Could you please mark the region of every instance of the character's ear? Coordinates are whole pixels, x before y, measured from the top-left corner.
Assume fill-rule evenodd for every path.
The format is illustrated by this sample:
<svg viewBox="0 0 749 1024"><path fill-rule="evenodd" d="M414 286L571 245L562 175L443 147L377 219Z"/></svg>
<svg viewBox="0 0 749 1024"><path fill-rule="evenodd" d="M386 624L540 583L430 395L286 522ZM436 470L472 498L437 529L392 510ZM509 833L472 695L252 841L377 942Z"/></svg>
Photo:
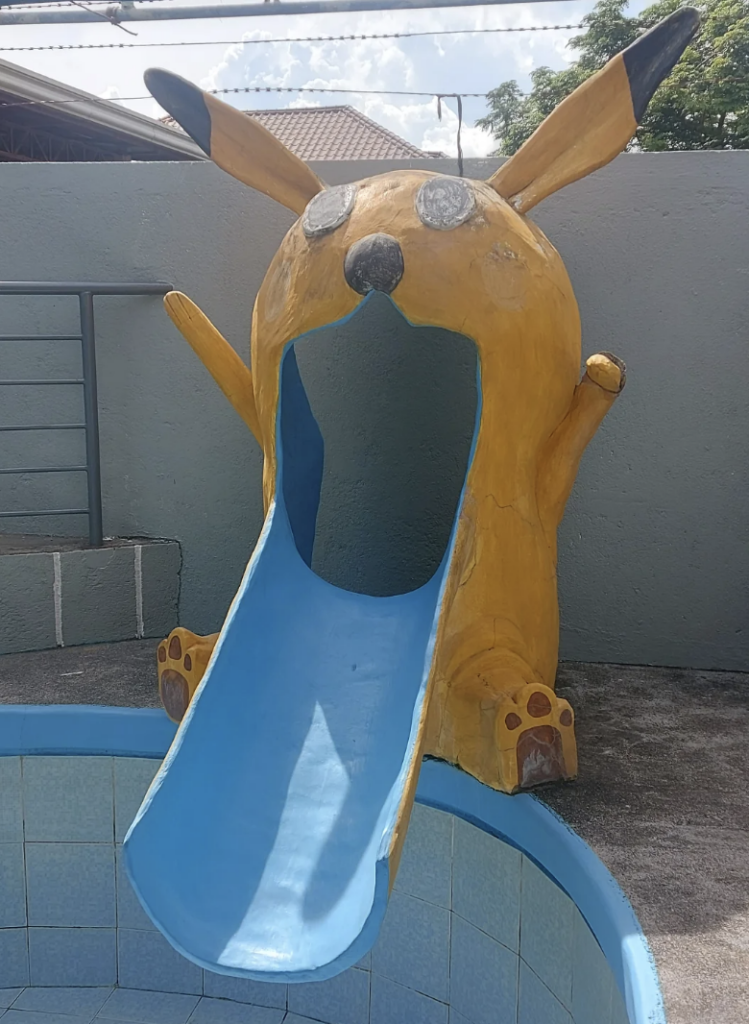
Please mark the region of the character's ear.
<svg viewBox="0 0 749 1024"><path fill-rule="evenodd" d="M201 148L217 165L242 182L264 193L298 214L302 213L310 199L325 187L307 165L293 154L256 120L231 106L202 91L181 77L160 69L149 69L144 76L146 86L161 106L172 115Z"/></svg>
<svg viewBox="0 0 749 1024"><path fill-rule="evenodd" d="M699 27L699 13L693 8L685 7L676 11L640 37L579 87L558 106L514 155L487 182L519 212L525 213L551 193L607 164L626 147L659 84L670 72Z"/></svg>

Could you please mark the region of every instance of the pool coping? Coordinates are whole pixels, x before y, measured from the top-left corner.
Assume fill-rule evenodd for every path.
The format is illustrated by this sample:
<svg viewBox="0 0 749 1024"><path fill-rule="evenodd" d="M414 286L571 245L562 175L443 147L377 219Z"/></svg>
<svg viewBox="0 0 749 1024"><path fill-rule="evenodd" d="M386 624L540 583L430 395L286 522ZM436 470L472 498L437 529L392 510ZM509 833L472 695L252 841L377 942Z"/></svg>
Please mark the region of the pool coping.
<svg viewBox="0 0 749 1024"><path fill-rule="evenodd" d="M528 855L575 903L604 953L625 1003L631 1024L667 1024L654 957L632 907L620 886L590 846L561 818L531 794L509 796L490 789L456 767L429 758L422 763L416 798L417 802L451 813L504 840ZM81 705L0 705L0 756L107 756L161 759L166 755L177 729L162 710Z"/></svg>

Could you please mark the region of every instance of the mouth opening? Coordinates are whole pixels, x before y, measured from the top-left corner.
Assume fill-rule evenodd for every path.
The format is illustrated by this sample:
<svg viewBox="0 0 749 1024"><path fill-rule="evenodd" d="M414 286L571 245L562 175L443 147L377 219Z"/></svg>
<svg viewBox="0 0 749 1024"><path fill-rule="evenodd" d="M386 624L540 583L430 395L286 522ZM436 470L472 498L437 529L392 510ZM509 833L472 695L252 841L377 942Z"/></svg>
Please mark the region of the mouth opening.
<svg viewBox="0 0 749 1024"><path fill-rule="evenodd" d="M298 552L318 576L341 589L381 597L406 593L425 585L438 570L448 546L470 460L479 399L477 381L477 347L469 338L440 328L412 326L387 296L372 292L349 319L305 335L289 346L283 361L280 434L283 495Z"/></svg>

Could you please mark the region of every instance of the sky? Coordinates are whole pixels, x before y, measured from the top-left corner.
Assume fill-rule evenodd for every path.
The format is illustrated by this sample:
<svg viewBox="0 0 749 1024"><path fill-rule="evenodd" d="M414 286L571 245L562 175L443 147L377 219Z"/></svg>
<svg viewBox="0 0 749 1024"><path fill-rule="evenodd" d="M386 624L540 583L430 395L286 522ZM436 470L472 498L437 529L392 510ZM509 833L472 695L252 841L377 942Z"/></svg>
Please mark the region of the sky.
<svg viewBox="0 0 749 1024"><path fill-rule="evenodd" d="M302 43L289 42L288 38L339 35L574 24L593 7L594 0L573 0L432 10L386 11L355 14L293 15L294 0L288 0L284 16L126 24L136 37L110 25L69 25L3 26L0 35L0 58L106 98L144 96L143 73L150 66L164 67L208 89L255 86L343 88L357 90L404 90L430 93L424 97L354 94L264 93L224 97L245 110L349 103L420 148L456 154L457 102L450 98L442 102L442 120L438 119L436 93L485 93L507 79L516 79L523 90L530 88L529 72L542 65L560 69L575 57L565 44L577 32L568 30ZM491 137L473 123L488 109L483 98L465 99L462 147L465 156L486 156L497 147ZM5 47L16 47L119 43L119 49L25 52L8 51ZM152 117L164 115L153 99L126 100L124 104ZM211 44L127 49L129 44L176 42ZM161 0L158 6L188 6L212 0ZM634 0L632 11L645 5ZM263 42L278 37L283 42Z"/></svg>

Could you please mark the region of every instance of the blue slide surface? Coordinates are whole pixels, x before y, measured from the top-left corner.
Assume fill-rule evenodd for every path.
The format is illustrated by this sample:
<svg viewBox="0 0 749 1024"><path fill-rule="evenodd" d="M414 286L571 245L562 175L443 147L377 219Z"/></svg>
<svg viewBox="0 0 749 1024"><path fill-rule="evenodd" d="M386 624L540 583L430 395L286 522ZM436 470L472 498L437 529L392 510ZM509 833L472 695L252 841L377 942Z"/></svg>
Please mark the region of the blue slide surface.
<svg viewBox="0 0 749 1024"><path fill-rule="evenodd" d="M404 787L418 753L416 742L430 668L449 548L442 567L425 586L408 594L382 598L347 592L325 582L309 568L322 472L322 440L308 406L291 347L283 360L280 408L277 493L208 669L167 756L124 842L128 874L149 916L176 949L199 965L220 973L266 981L302 981L330 977L360 960L375 940L388 903L390 840L403 809Z"/></svg>

